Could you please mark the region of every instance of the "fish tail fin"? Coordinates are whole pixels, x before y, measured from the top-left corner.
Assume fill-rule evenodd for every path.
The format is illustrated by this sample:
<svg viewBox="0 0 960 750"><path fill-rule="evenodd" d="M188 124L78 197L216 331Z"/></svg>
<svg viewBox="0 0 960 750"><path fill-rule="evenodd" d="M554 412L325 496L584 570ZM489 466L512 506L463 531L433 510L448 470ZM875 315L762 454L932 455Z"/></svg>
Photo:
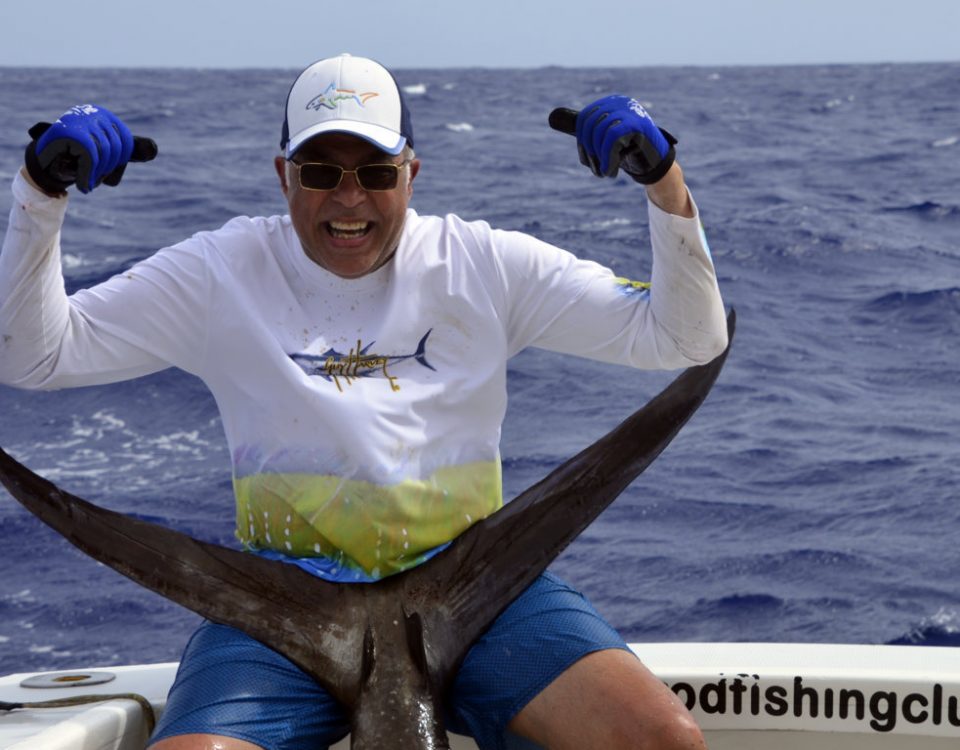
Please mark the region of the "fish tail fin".
<svg viewBox="0 0 960 750"><path fill-rule="evenodd" d="M437 370L427 361L425 353L427 339L432 332L432 328L431 327L421 339L414 356L417 362L435 372Z"/></svg>

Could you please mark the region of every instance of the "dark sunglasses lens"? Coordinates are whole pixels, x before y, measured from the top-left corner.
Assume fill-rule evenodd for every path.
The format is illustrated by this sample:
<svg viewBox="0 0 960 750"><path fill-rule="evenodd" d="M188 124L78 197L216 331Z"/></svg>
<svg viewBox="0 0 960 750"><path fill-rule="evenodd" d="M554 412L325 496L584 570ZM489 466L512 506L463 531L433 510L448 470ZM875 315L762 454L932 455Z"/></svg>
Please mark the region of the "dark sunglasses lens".
<svg viewBox="0 0 960 750"><path fill-rule="evenodd" d="M357 168L357 177L360 184L365 190L378 191L384 191L393 189L397 183L399 170L393 165L367 165Z"/></svg>
<svg viewBox="0 0 960 750"><path fill-rule="evenodd" d="M299 166L301 184L305 189L322 190L332 190L339 184L342 174L342 170L339 166L317 163L306 163Z"/></svg>

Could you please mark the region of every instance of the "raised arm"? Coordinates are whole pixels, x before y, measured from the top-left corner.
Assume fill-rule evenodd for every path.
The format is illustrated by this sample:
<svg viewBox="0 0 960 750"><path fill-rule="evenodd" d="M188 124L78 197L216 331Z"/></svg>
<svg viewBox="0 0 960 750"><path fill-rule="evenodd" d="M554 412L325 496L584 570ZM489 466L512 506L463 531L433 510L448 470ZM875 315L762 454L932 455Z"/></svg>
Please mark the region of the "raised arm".
<svg viewBox="0 0 960 750"><path fill-rule="evenodd" d="M645 187L649 203L653 267L650 287L614 277L609 271L545 247L524 253L512 253L503 255L508 286L517 290L511 315L512 351L529 345L647 368L678 368L709 361L725 348L727 341L725 315L713 263L696 208L676 159L676 138L658 127L635 99L616 95L602 98L579 111L563 108L552 111L549 121L552 128L575 136L580 162L599 178L616 178L620 169ZM544 291L532 294L527 280L534 280Z"/></svg>
<svg viewBox="0 0 960 750"><path fill-rule="evenodd" d="M166 367L169 363L115 335L86 311L84 304L67 299L61 267L60 234L68 201L68 191L73 185L85 194L101 184L118 185L128 159L146 160L156 155L156 146L148 139L136 139L115 115L101 108L86 105L72 108L53 124L39 123L30 129L32 140L25 152L25 165L13 181L13 201L8 228L0 254L0 383L28 388L52 388L108 382L144 374ZM129 311L116 310L118 317Z"/></svg>

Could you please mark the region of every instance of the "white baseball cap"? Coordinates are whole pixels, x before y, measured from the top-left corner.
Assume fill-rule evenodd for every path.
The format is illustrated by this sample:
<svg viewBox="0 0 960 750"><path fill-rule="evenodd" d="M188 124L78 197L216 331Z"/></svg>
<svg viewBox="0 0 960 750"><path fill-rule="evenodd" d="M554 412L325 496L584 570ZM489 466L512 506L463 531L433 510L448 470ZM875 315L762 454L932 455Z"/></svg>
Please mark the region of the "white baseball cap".
<svg viewBox="0 0 960 750"><path fill-rule="evenodd" d="M413 145L411 119L400 89L391 73L379 63L366 58L343 54L316 62L304 70L293 83L287 97L281 144L288 159L310 138L325 132L342 132L357 135L391 155L398 155L407 144Z"/></svg>

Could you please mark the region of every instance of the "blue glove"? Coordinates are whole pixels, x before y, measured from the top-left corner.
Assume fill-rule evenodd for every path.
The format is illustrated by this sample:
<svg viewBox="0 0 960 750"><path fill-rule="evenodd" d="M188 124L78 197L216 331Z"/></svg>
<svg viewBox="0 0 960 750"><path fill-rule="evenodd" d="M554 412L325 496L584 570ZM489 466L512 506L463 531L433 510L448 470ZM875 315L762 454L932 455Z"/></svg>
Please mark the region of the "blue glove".
<svg viewBox="0 0 960 750"><path fill-rule="evenodd" d="M73 107L50 126L40 123L29 132L35 140L28 146L25 161L30 176L43 189L51 193L62 192L75 181L80 192L87 193L103 182L114 185L118 183L124 169L134 152L134 139L128 127L115 115L106 109L87 104Z"/></svg>
<svg viewBox="0 0 960 750"><path fill-rule="evenodd" d="M600 99L584 108L576 117L576 134L581 163L588 167L598 177L615 177L620 167L635 180L643 184L652 184L663 177L675 160L675 139L668 133L657 127L640 103L636 100L622 95L612 95Z"/></svg>

